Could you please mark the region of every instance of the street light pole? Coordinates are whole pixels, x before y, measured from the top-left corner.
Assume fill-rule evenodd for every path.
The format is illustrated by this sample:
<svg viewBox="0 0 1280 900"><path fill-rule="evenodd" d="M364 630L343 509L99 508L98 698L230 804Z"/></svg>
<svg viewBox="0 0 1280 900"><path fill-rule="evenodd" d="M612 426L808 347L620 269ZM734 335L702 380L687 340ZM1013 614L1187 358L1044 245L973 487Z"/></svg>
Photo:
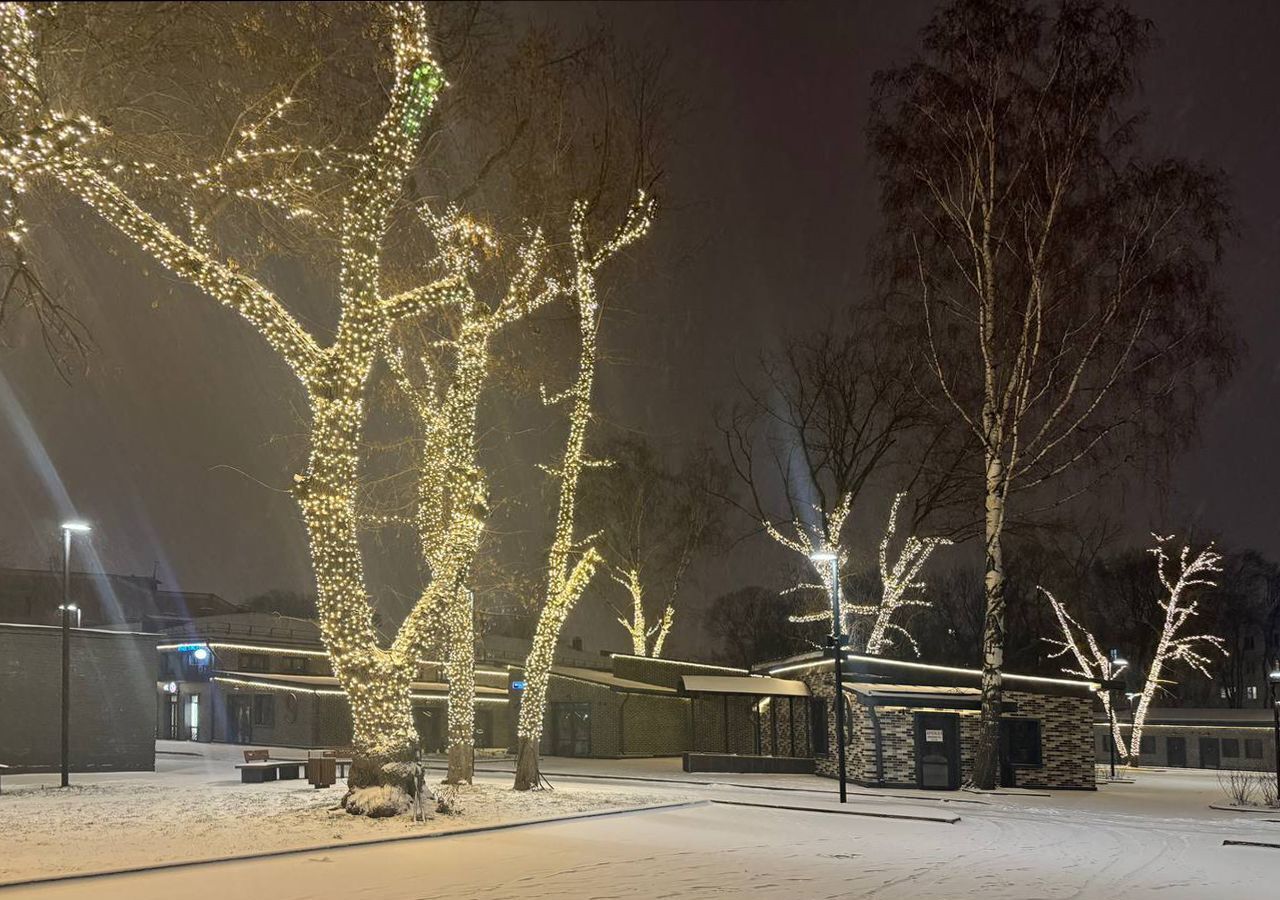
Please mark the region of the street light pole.
<svg viewBox="0 0 1280 900"><path fill-rule="evenodd" d="M1110 749L1110 777L1113 782L1116 778L1116 738L1115 705L1118 698L1113 684L1108 687L1109 700L1107 704L1109 715L1109 729L1108 742ZM1117 649L1111 649L1109 659L1108 680L1114 683L1115 678L1127 664L1127 660L1121 658Z"/></svg>
<svg viewBox="0 0 1280 900"><path fill-rule="evenodd" d="M1280 659L1275 659L1272 664L1272 670L1269 674L1270 697L1272 706L1274 725L1274 736L1276 787L1276 796L1280 799L1280 700L1277 696L1277 692L1280 687Z"/></svg>
<svg viewBox="0 0 1280 900"><path fill-rule="evenodd" d="M835 716L836 720L839 800L842 804L847 802L845 702L843 691L843 652L844 640L840 602L839 565L838 554L830 550L815 552L810 559L816 564L827 563L829 567L830 593L832 608L832 632L829 639L834 661Z"/></svg>
<svg viewBox="0 0 1280 900"><path fill-rule="evenodd" d="M61 525L64 555L61 615L61 745L60 752L61 786L68 787L70 770L69 757L70 685L70 616L73 606L70 602L70 572L71 538L72 532L88 533L91 529L88 525L77 522L68 522ZM79 615L76 623L79 627Z"/></svg>

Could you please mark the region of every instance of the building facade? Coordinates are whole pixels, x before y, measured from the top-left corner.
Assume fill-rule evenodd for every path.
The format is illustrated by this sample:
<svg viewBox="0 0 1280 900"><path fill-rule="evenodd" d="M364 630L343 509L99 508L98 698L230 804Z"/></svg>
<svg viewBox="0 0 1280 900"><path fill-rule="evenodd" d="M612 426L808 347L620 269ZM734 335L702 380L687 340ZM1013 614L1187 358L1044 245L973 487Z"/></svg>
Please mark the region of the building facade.
<svg viewBox="0 0 1280 900"><path fill-rule="evenodd" d="M911 788L958 789L972 777L979 723L981 671L850 655L844 663L844 681L846 778L859 785ZM1098 685L1091 682L1006 674L1001 730L1001 784L1007 786L1091 790L1096 788L1092 706ZM835 778L839 771L833 662L817 652L757 667L771 675L803 679L815 701L810 708L816 772Z"/></svg>
<svg viewBox="0 0 1280 900"><path fill-rule="evenodd" d="M155 634L76 628L69 631L70 682L69 761L72 772L154 770L155 730L152 714L157 660ZM17 772L44 772L61 768L61 628L41 625L0 624L0 763Z"/></svg>
<svg viewBox="0 0 1280 900"><path fill-rule="evenodd" d="M1274 714L1268 709L1186 708L1155 708L1149 711L1140 743L1139 765L1181 768L1231 769L1274 771L1276 757ZM1094 726L1096 758L1102 764L1111 759L1110 730L1106 721L1096 720ZM1122 741L1129 741L1131 732L1128 712L1122 711L1119 718ZM1123 761L1123 757L1117 753L1117 762Z"/></svg>

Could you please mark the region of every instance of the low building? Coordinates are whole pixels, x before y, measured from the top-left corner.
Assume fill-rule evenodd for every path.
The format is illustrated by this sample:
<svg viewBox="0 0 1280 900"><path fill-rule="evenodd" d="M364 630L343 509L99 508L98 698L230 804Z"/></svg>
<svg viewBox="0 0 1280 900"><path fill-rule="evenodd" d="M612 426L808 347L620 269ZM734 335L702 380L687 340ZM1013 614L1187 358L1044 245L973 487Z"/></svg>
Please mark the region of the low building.
<svg viewBox="0 0 1280 900"><path fill-rule="evenodd" d="M1245 769L1274 770L1276 756L1274 713L1267 709L1186 708L1178 707L1149 709L1140 743L1139 765L1216 769ZM1094 724L1096 759L1107 763L1111 757L1110 730L1106 721L1099 719ZM1128 741L1131 735L1130 712L1122 711L1117 715L1122 741Z"/></svg>
<svg viewBox="0 0 1280 900"><path fill-rule="evenodd" d="M981 671L854 655L847 655L843 671L846 718L846 777L858 785L957 789L971 777L979 724ZM1001 731L1001 783L1008 786L1095 790L1095 755L1092 731L1094 698L1099 685L1089 681L1005 674ZM804 680L816 702L810 710L817 773L834 777L838 772L833 662L819 651L756 667L763 674Z"/></svg>
<svg viewBox="0 0 1280 900"><path fill-rule="evenodd" d="M352 722L347 698L332 670L315 622L263 613L240 614L204 617L168 631L159 645L160 664L155 682L157 736L167 739L308 748L345 747L352 743ZM505 709L509 701L508 668L480 665L476 674L476 746L506 748L512 741ZM446 748L447 685L440 662L422 661L418 679L411 686L415 723L425 749L435 752Z"/></svg>
<svg viewBox="0 0 1280 900"><path fill-rule="evenodd" d="M152 713L155 684L157 634L74 628L69 630L70 691L68 742L70 770L77 772L154 770L155 725ZM0 763L17 772L57 771L61 765L62 631L60 627L20 624L0 624Z"/></svg>
<svg viewBox="0 0 1280 900"><path fill-rule="evenodd" d="M162 590L160 581L152 576L125 575L72 571L67 585L70 604L76 608L71 624L86 628L107 628L153 632L204 616L238 612L238 607L215 594ZM60 625L63 599L63 576L61 571L0 567L0 621L24 624Z"/></svg>
<svg viewBox="0 0 1280 900"><path fill-rule="evenodd" d="M747 670L679 660L660 659L615 653L607 657L608 668L554 665L548 686L548 709L541 749L547 755L603 758L680 755L685 753L767 756L779 749L792 757L810 755L807 726L807 716L808 690L802 683L751 675Z"/></svg>

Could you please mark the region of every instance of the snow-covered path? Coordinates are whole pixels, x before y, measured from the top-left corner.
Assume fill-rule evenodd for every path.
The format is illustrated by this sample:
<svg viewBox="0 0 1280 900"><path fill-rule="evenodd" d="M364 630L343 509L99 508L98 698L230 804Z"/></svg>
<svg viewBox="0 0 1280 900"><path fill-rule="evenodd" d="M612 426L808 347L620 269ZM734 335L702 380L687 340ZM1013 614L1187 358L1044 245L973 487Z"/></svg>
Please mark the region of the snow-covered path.
<svg viewBox="0 0 1280 900"><path fill-rule="evenodd" d="M960 823L950 825L709 804L696 807L530 827L515 830L229 863L0 892L0 898L170 898L210 892L285 900L308 898L475 898L479 900L542 900L546 898L704 898L748 896L766 898L1004 898L1219 897L1237 899L1274 897L1280 878L1280 850L1221 846L1223 836L1280 840L1280 826L1261 820L1225 819L1221 822L1122 816L1044 806L996 805L963 810Z"/></svg>

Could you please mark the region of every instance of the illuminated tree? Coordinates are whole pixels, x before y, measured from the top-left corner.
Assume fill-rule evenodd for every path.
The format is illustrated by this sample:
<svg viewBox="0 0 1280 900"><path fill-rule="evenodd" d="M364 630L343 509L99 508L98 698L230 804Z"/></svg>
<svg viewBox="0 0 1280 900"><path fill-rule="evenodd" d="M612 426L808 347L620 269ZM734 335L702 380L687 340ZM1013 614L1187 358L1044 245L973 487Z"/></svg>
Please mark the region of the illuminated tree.
<svg viewBox="0 0 1280 900"><path fill-rule="evenodd" d="M919 649L913 636L901 622L900 611L913 607L927 607L931 603L918 595L926 586L919 576L924 566L937 547L951 545L950 539L939 537L920 538L908 534L895 559L890 562L890 548L898 527L898 512L907 493L899 492L894 496L885 530L879 546L878 560L881 595L878 603L847 603L842 610L846 617L845 632L852 632L852 620L857 617L868 617L871 621L863 651L870 655L880 655L893 646L895 636L906 642L918 657ZM816 612L792 617L792 622L831 621L830 607ZM801 553L809 545L808 541L789 543L783 544ZM842 526L847 513L844 509L844 515L831 527ZM829 589L825 575L823 589ZM776 530L770 530L777 538L781 538ZM810 589L817 585L801 585ZM811 549L805 556L812 556Z"/></svg>
<svg viewBox="0 0 1280 900"><path fill-rule="evenodd" d="M547 406L567 405L568 432L560 464L551 471L559 486L554 532L548 553L545 591L525 669L525 687L522 693L517 734L516 790L528 790L540 784L539 743L543 731L547 690L555 649L563 624L603 560L589 537L585 542L575 540L577 493L583 469L593 464L586 454L586 435L591 418L598 335L602 312L597 296L596 280L599 269L609 258L643 236L651 225L654 202L642 193L612 237L596 249L589 248L586 231L587 203L575 202L569 231L573 260L573 278L570 290L579 333L578 369L575 380L564 392L542 395Z"/></svg>
<svg viewBox="0 0 1280 900"><path fill-rule="evenodd" d="M1189 620L1198 614L1201 589L1215 586L1214 573L1222 572L1221 557L1211 545L1192 555L1190 546L1184 545L1175 562L1167 551L1173 536L1152 535L1157 543L1149 551L1156 559L1157 577L1165 593L1157 603L1163 613L1155 649L1133 716L1129 744L1126 752L1117 726L1113 735L1117 747L1136 765L1139 760L1142 733L1151 702L1157 692L1174 681L1166 677L1166 667L1182 661L1197 672L1209 678L1207 651L1225 652L1221 637L1205 633L1185 634ZM1061 649L1052 657L1070 654L1077 668L1063 668L1066 672L1099 681L1112 677L1110 662L1091 633L1072 617L1052 594L1041 588L1053 607L1063 634L1063 640L1050 640ZM1110 717L1110 698L1105 690L1100 696Z"/></svg>
<svg viewBox="0 0 1280 900"><path fill-rule="evenodd" d="M429 50L423 8L399 2L381 8L391 52L390 100L362 149L347 151L289 143L258 145L258 133L290 107L289 96L273 104L259 124L243 127L233 153L191 173L164 172L148 162L123 161L94 152L94 143L108 133L90 114L47 94L37 53L37 25L49 10L8 2L0 7L5 109L0 175L19 194L37 182L52 182L73 193L150 258L246 319L295 374L306 393L311 416L307 468L294 477L294 490L308 533L317 585L319 624L335 673L350 699L357 756L350 778L351 787L405 778L384 764L410 759L416 745L409 691L423 638L422 620L412 617L387 649L380 646L358 542L355 496L370 370L397 323L466 300L458 277L447 272L408 290L387 292L382 285L381 252L393 209L417 155L425 121L445 81ZM290 221L320 218L297 200L325 178L339 197L335 231L339 317L332 341L323 345L264 283L231 258L200 214L198 201L211 197L224 204L243 198L269 205ZM178 198L179 230L145 208L141 199L157 195ZM257 185L246 186L247 171L282 159L289 162ZM133 193L125 187L125 179L138 183Z"/></svg>
<svg viewBox="0 0 1280 900"><path fill-rule="evenodd" d="M660 657L674 623L679 598L696 557L718 538L720 522L715 494L720 491L724 473L707 451L689 453L678 466L669 465L659 450L645 440L627 436L601 444L598 451L610 464L592 469L584 475L581 504L583 520L599 532L598 545L613 582L622 588L628 601L625 608L611 603L619 624L627 631L633 654Z"/></svg>
<svg viewBox="0 0 1280 900"><path fill-rule="evenodd" d="M915 364L933 375L919 386L978 447L964 468L980 498L970 509L981 518L985 557L982 710L973 782L989 790L999 781L998 740L1006 630L1006 527L1013 521L1052 509L1140 455L1165 453L1193 434L1201 396L1232 367L1235 346L1211 278L1230 219L1221 173L1174 158L1148 158L1137 143L1141 117L1132 111L1140 61L1152 41L1150 24L1116 5L1086 0L1047 8L1027 1L957 0L939 9L923 31L923 50L915 60L875 76L870 141L881 181L882 268L904 312Z"/></svg>

